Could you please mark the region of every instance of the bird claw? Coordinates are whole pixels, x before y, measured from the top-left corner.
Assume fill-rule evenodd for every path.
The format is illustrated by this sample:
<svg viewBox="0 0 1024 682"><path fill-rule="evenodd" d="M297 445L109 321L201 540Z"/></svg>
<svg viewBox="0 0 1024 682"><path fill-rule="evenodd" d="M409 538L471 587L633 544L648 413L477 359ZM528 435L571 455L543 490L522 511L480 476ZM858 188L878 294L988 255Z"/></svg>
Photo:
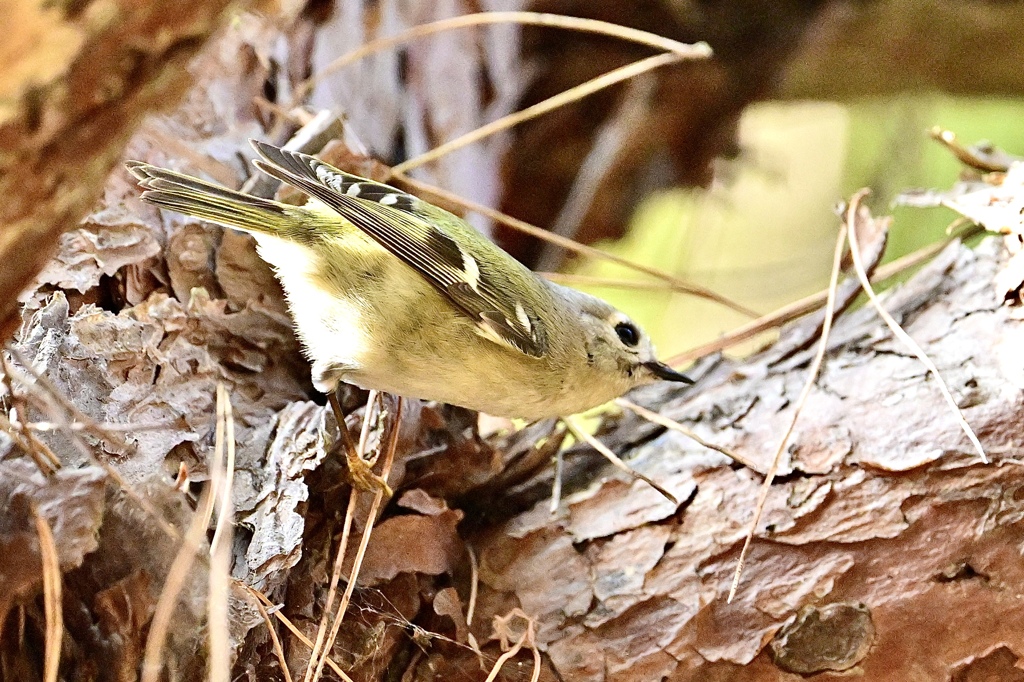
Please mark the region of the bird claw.
<svg viewBox="0 0 1024 682"><path fill-rule="evenodd" d="M350 483L355 489L367 492L382 493L385 501L392 497L393 492L386 480L374 472L370 463L352 453L347 456Z"/></svg>

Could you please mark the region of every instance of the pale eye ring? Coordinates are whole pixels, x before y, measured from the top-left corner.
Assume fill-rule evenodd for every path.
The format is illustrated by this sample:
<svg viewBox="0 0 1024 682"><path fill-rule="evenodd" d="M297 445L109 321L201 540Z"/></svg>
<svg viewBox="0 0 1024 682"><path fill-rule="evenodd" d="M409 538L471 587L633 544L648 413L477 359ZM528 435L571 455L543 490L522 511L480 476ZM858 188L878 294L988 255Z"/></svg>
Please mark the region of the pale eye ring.
<svg viewBox="0 0 1024 682"><path fill-rule="evenodd" d="M640 340L640 333L636 326L628 322L621 322L615 325L614 329L618 337L622 343L629 347L636 347Z"/></svg>

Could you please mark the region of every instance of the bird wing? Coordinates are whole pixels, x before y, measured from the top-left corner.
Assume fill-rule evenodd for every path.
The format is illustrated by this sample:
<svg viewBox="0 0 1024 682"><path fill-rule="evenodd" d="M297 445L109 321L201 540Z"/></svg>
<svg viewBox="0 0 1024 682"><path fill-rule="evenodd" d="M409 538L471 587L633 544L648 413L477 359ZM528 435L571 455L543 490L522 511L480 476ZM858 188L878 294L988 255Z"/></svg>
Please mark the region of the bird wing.
<svg viewBox="0 0 1024 682"><path fill-rule="evenodd" d="M452 229L460 219L396 188L344 172L311 156L253 140L252 145L263 158L254 162L259 169L319 200L368 235L382 247L414 269L456 307L472 319L482 337L531 357L543 357L547 350L547 341L537 313L511 291L516 287L499 286L487 276L486 267L446 232L446 222ZM484 243L484 248L494 248L496 257L512 259L492 245ZM484 237L473 232L473 238L483 241Z"/></svg>

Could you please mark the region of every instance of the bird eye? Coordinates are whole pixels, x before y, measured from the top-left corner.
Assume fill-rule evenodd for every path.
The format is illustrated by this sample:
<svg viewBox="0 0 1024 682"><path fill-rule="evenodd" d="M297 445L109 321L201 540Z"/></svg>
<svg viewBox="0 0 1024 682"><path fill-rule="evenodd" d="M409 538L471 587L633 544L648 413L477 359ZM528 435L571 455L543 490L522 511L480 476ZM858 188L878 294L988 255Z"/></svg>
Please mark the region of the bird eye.
<svg viewBox="0 0 1024 682"><path fill-rule="evenodd" d="M627 346L634 347L639 343L640 337L640 333L636 326L627 322L619 322L614 328L619 339Z"/></svg>

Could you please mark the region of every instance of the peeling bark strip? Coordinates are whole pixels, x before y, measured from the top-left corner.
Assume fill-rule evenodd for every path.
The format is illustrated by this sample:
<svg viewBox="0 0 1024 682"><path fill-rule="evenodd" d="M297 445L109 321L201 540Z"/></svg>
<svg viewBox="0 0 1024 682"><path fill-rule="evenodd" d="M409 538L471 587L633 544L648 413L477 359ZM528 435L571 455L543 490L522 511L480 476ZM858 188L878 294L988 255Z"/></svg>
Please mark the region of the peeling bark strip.
<svg viewBox="0 0 1024 682"><path fill-rule="evenodd" d="M144 3L110 0L87 3L48 4L13 0L2 7L6 44L25 46L0 53L0 102L0 197L0 263L0 341L8 339L17 323L17 297L53 254L60 234L75 227L95 202L104 183L142 117L150 110L177 101L189 83L185 64L217 26L227 1Z"/></svg>
<svg viewBox="0 0 1024 682"><path fill-rule="evenodd" d="M1018 549L1024 541L1024 500L1019 493L1024 411L1024 329L1019 308L1004 307L991 282L1003 257L997 240L988 240L976 252L954 244L906 284L882 296L886 306L935 361L966 416L994 458L992 465L982 465L922 366L889 333L870 307L838 319L821 377L803 413L754 542L735 603L724 600L760 480L748 470L731 468L724 457L669 431L635 447L626 445L655 430L628 416L604 439L632 451L632 465L655 479L695 488L690 503L678 512L650 489L615 478L569 497L556 520L540 512L544 504L487 532L478 547L485 590L513 594L526 612L539 619L538 637L562 679L578 681L657 679L791 680L793 673L855 669L863 680L941 680L1001 645L1024 652L1024 608L1017 597L1024 572ZM743 363L718 361L694 389L672 392L651 388L637 397L711 441L765 464L790 416L813 349L773 362L779 355L772 349ZM985 668L1011 675L1014 656L984 661ZM801 334L810 319L785 330L784 337Z"/></svg>

